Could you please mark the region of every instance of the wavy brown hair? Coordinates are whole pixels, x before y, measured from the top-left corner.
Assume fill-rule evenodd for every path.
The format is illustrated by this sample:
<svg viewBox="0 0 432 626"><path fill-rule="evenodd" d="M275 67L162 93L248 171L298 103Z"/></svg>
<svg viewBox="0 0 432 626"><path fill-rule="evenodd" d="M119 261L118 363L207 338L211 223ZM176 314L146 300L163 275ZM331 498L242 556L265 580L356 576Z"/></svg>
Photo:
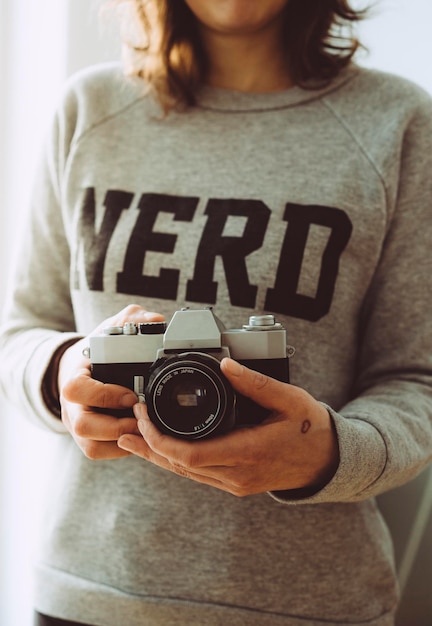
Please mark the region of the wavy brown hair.
<svg viewBox="0 0 432 626"><path fill-rule="evenodd" d="M165 111L178 106L186 108L195 105L197 91L206 78L208 67L208 60L200 36L196 19L184 0L113 0L127 9L129 22L133 25L134 35L125 37L128 73L143 78L154 89ZM354 10L348 0L290 0L285 10L285 20L284 39L289 67L295 84L309 88L329 82L349 63L361 45L353 30L353 25L365 17L368 9Z"/></svg>

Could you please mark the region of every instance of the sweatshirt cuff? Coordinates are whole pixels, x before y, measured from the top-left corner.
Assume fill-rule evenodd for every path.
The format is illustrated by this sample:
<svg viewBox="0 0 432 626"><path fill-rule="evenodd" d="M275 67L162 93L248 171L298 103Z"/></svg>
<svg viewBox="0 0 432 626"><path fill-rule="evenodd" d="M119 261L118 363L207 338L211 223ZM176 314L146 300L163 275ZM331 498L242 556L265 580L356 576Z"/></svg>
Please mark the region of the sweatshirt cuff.
<svg viewBox="0 0 432 626"><path fill-rule="evenodd" d="M385 442L377 428L367 420L367 416L355 417L345 417L325 405L333 420L338 438L340 460L338 468L332 479L320 490L309 494L307 489L302 490L278 491L269 492L270 496L277 501L286 504L305 504L347 502L351 502L363 500L374 495L372 486L380 477L383 473L387 462L387 450Z"/></svg>
<svg viewBox="0 0 432 626"><path fill-rule="evenodd" d="M62 433L68 432L60 418L59 412L51 395L45 386L45 376L52 362L53 356L57 353L61 352L63 346L67 347L83 337L76 333L63 333L53 332L35 347L25 369L24 378L24 400L27 407L27 412L33 420L55 432Z"/></svg>

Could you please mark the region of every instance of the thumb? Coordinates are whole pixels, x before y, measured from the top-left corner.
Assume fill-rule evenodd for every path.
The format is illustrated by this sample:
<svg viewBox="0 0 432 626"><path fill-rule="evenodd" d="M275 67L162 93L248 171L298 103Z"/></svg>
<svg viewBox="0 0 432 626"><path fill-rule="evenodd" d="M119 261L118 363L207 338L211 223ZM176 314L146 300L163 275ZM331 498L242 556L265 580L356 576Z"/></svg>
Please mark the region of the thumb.
<svg viewBox="0 0 432 626"><path fill-rule="evenodd" d="M221 369L223 373L232 385L234 389L243 395L248 397L260 405L273 411L282 411L287 409L287 395L289 395L289 385L276 380L259 372L252 370L229 358L224 358L221 363Z"/></svg>

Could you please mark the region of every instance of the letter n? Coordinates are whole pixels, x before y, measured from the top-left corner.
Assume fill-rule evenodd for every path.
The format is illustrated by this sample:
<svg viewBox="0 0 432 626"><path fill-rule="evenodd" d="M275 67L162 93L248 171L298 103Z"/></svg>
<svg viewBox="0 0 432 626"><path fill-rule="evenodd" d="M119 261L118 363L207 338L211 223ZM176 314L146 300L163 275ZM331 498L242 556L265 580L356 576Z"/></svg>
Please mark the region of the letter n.
<svg viewBox="0 0 432 626"><path fill-rule="evenodd" d="M82 243L84 254L85 273L88 286L91 291L103 291L103 273L108 246L123 209L129 208L134 194L118 190L107 190L104 201L105 210L99 232L96 232L96 204L94 188L86 188L79 220L78 233L79 239Z"/></svg>

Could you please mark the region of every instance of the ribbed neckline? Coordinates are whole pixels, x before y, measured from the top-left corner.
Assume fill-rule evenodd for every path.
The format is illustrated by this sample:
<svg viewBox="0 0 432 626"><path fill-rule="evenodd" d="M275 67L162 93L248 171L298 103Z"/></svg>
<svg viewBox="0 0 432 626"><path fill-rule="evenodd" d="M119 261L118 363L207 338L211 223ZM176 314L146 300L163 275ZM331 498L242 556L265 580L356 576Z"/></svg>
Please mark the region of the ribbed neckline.
<svg viewBox="0 0 432 626"><path fill-rule="evenodd" d="M356 76L361 69L353 63L341 71L337 77L329 83L322 87L311 81L305 88L297 86L279 92L265 93L253 93L228 90L204 85L200 90L197 96L197 104L199 108L220 112L229 112L236 113L267 111L281 109L299 105L311 100L317 99L328 93L337 89Z"/></svg>

